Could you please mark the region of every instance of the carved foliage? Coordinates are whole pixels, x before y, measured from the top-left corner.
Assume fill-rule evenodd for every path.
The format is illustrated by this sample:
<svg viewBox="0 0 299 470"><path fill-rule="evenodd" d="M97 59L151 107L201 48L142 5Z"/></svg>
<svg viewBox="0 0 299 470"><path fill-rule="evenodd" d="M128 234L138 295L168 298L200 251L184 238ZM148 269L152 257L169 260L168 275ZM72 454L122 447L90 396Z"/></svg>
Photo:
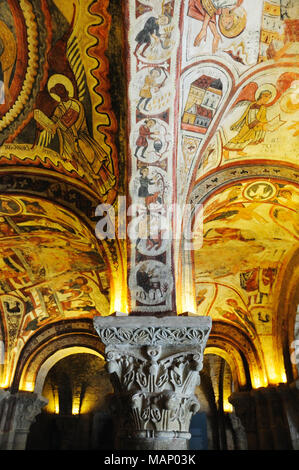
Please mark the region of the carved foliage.
<svg viewBox="0 0 299 470"><path fill-rule="evenodd" d="M119 404L122 410L127 409L129 417L129 423L132 430L137 431L147 430L166 431L179 431L188 432L191 417L199 408L199 404L194 394L194 390L200 379L199 372L202 367L202 356L200 347L194 348L194 352L189 350L165 355L165 349L160 345L155 346L147 346L138 348L126 347L122 350L113 346L108 346L106 354L108 372L112 375L112 381L118 395Z"/></svg>
<svg viewBox="0 0 299 470"><path fill-rule="evenodd" d="M25 431L29 431L30 426L34 422L37 415L40 414L42 407L46 405L47 400L43 400L39 398L34 394L31 396L22 396L18 397L17 401L16 410L16 428L19 432L20 430Z"/></svg>
<svg viewBox="0 0 299 470"><path fill-rule="evenodd" d="M189 430L190 420L193 414L199 410L199 403L194 394L195 388L200 382L199 372L202 368L203 353L211 328L211 321L210 317L191 318L167 317L160 319L153 317L146 317L141 320L130 315L128 318L95 318L93 323L101 341L107 346L105 351L108 371L111 375L111 380L116 393L111 403L117 418L117 424L124 436L141 438L151 436L161 433L165 436L172 437L179 435L185 439L190 438Z"/></svg>
<svg viewBox="0 0 299 470"><path fill-rule="evenodd" d="M202 342L208 332L197 328L188 327L184 328L169 328L159 327L157 328L151 327L127 328L111 327L109 328L98 328L97 331L101 339L104 344L121 344L125 343L134 345L163 344L197 344Z"/></svg>

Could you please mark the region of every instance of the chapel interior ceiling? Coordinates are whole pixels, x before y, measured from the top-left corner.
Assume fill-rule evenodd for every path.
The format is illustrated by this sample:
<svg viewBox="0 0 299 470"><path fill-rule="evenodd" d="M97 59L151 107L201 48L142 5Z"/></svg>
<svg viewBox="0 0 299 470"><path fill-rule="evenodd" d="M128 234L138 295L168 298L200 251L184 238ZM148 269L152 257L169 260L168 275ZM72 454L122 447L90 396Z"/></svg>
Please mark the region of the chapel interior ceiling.
<svg viewBox="0 0 299 470"><path fill-rule="evenodd" d="M298 269L295 253L298 248L299 233L298 216L299 191L298 184L298 61L298 6L293 2L254 2L258 15L252 15L249 10L254 6L242 1L241 10L247 19L245 29L233 39L229 39L220 31L221 40L208 67L210 48L215 46L216 31L208 30L206 42L200 37L202 54L196 53L196 23L199 17L193 8L201 2L190 1L186 44L185 65L199 57L192 76L192 67L186 67L182 88L186 92L181 107L181 140L185 161L196 162L193 173L189 174L191 185L185 192L195 214L196 206L202 203L202 208L194 218L194 230L197 236L194 256L189 258L194 264L195 290L196 302L192 310L198 314L211 315L214 321L229 323L245 333L255 346L261 361L259 369L264 371L257 380L260 386L286 380L285 371L277 356L277 349L282 352L278 337L284 335L281 318L287 313L278 300L284 297L290 299L282 288L286 273L286 267L292 265L294 276ZM193 116L196 100L214 111L209 120ZM223 85L210 89L196 78L201 74L200 79L212 77L221 81ZM294 317L297 308L294 304L288 311ZM259 25L259 29L253 27L252 21ZM290 276L287 281L292 284Z"/></svg>
<svg viewBox="0 0 299 470"><path fill-rule="evenodd" d="M126 268L132 270L128 289L133 297L137 291L146 297L145 284L136 286L135 277L140 265L157 267L159 286L168 285L162 297L177 298L178 314L210 315L219 326L210 347L210 354L223 355L239 385L247 384L240 353L255 355L256 387L287 380L285 370L278 355L283 345L279 342L283 315L295 315L296 305L284 310L284 295L293 300L298 270L299 218L298 140L299 128L298 7L295 0L247 0L231 2L238 9L226 20L216 8L205 32L203 3L212 5L212 1L141 0L127 3L128 21L124 26L118 1L9 0L0 3L0 71L3 83L0 107L0 278L1 337L5 340L8 368L1 380L8 385L23 346L39 329L58 321L108 315L116 311L128 313ZM96 235L96 207L102 202L116 205L118 195L138 193L141 178L154 177L153 192L156 197L149 202L165 207L172 202L191 205L193 227L196 234L195 250L183 256L180 249L172 248L161 238L139 242L127 257L125 240L99 240ZM129 71L130 91L127 96L123 62L119 58L126 46L132 53L132 67ZM154 42L145 41L145 23L161 17L157 24L159 32ZM153 97L139 97L148 73L152 76ZM160 303L141 305L147 315L159 310ZM239 332L234 344L225 343L226 331ZM145 125L154 137L145 144L140 136ZM126 135L127 111L131 117L131 135ZM131 28L124 47L123 27ZM285 291L286 276L290 276L289 290ZM176 273L177 279L169 280L169 273ZM195 215L199 205L203 210Z"/></svg>
<svg viewBox="0 0 299 470"><path fill-rule="evenodd" d="M49 0L10 0L0 3L0 70L2 83L0 106L0 151L1 155L0 174L1 195L0 210L0 264L1 341L5 343L5 360L3 365L1 348L1 385L10 385L22 348L35 333L51 324L70 319L91 319L96 315L109 315L111 311L111 292L114 288L112 277L119 274L119 268L122 263L123 248L114 243L102 243L96 236L96 207L101 203L115 204L117 193L123 192L124 180L119 178L119 170L122 166L118 154L122 129L116 136L117 122L110 103L116 96L109 93L109 64L107 56L111 18L107 11L108 2L69 2ZM112 27L113 34L120 34L121 28ZM109 53L114 54L114 45Z"/></svg>

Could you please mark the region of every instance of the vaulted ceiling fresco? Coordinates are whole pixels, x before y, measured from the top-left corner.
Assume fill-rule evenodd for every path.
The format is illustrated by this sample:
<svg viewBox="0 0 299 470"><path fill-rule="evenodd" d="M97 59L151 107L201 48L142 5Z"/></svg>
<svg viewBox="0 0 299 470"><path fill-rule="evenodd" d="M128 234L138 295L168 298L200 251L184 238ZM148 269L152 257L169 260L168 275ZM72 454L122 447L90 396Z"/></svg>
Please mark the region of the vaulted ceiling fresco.
<svg viewBox="0 0 299 470"><path fill-rule="evenodd" d="M285 311L279 303L284 294L281 286L290 265L296 273L296 252L299 240L298 133L298 5L294 2L265 1L247 2L209 2L190 0L184 26L182 63L180 128L182 171L191 183L181 188L182 200L191 203L196 240L194 253L183 257L183 262L192 266L186 277L187 286L192 282L191 297L183 305L194 313L212 316L214 322L233 325L245 334L257 352L258 363L251 375L253 387L287 381L282 358L283 340L290 333L284 319ZM207 3L212 7L214 16L207 14ZM296 308L294 304L291 312L294 319ZM208 115L202 111L202 107L212 112ZM228 350L228 346L219 346L219 350ZM247 354L245 346L239 349Z"/></svg>
<svg viewBox="0 0 299 470"><path fill-rule="evenodd" d="M160 217L160 229L143 244L138 240L130 245L129 310L143 313L176 311L180 314L211 315L214 325L210 339L211 351L224 356L239 375L239 384L243 383L242 355L249 364L252 385L256 387L287 381L282 350L292 337L288 321L294 321L296 304L287 321L282 299L286 293L282 287L286 274L292 272L289 281L295 291L292 276L297 277L298 221L298 119L299 115L298 96L298 5L295 1L265 0L187 0L183 2L144 0L130 2L126 12L129 19L129 65L130 197L133 202L144 201L153 226ZM165 216L171 204L175 206L169 227ZM145 216L139 221L139 233L144 230ZM172 237L162 237L167 229L172 232ZM194 236L192 241L189 236L188 221Z"/></svg>
<svg viewBox="0 0 299 470"><path fill-rule="evenodd" d="M16 366L25 344L35 333L53 323L79 318L91 319L96 315L110 315L115 290L114 277L122 277L122 248L114 241L100 242L95 235L96 207L101 203L115 204L117 193L124 187L124 175L119 179L120 161L117 150L118 140L116 136L117 122L113 112L109 92L109 63L105 54L108 44L111 17L107 11L108 2L78 2L10 0L0 3L0 71L1 77L0 131L0 263L1 343L6 345L1 350L1 384L6 387L11 384Z"/></svg>
<svg viewBox="0 0 299 470"><path fill-rule="evenodd" d="M299 122L298 3L294 0L130 0L121 3L116 0L9 0L0 3L0 275L1 340L5 345L0 384L6 388L12 383L15 370L27 361L25 347L58 322L90 320L96 315L109 315L118 312L142 315L211 315L213 328L206 351L226 359L238 386L248 386L247 363L252 387L282 382L296 369L283 360L289 351L298 295L299 199L298 148ZM119 222L120 196L126 196L125 209L137 203L137 215L127 212L128 232L123 236L100 238L97 229L99 204L106 204L107 220ZM189 222L195 238L190 242L185 230L185 222Z"/></svg>

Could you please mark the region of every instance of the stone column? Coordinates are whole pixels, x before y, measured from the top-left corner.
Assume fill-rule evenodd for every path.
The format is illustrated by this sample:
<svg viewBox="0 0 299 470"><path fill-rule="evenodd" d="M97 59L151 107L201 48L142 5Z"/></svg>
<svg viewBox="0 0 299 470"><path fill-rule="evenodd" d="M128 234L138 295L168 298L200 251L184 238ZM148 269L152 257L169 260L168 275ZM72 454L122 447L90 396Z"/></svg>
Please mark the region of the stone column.
<svg viewBox="0 0 299 470"><path fill-rule="evenodd" d="M229 413L228 412L228 416L232 426L234 434L234 438L236 446L237 447L233 450L248 450L247 436L246 433L245 429L239 417L233 412Z"/></svg>
<svg viewBox="0 0 299 470"><path fill-rule="evenodd" d="M288 426L293 450L299 450L299 378L297 380L289 384L280 384L278 388L279 394L281 398L283 405Z"/></svg>
<svg viewBox="0 0 299 470"><path fill-rule="evenodd" d="M249 450L288 450L292 449L291 436L286 411L285 409L287 404L283 396L289 388L283 384L278 386L271 386L254 390L241 392L235 392L230 396L229 401L234 406L236 414L240 419L246 431Z"/></svg>
<svg viewBox="0 0 299 470"><path fill-rule="evenodd" d="M248 450L255 450L259 448L257 432L257 425L255 405L250 391L245 391L243 392L234 392L229 398L229 402L234 406L236 416L239 418L245 430L247 438L247 446Z"/></svg>
<svg viewBox="0 0 299 470"><path fill-rule="evenodd" d="M189 428L192 415L198 411L200 406L194 389L201 382L199 373L202 368L203 354L211 328L211 319L207 317L163 317L165 318L128 316L129 317L95 317L94 322L95 329L106 347L105 351L108 369L115 392L112 403L117 419L118 433L115 446L119 450L187 450L190 437Z"/></svg>
<svg viewBox="0 0 299 470"><path fill-rule="evenodd" d="M37 394L29 392L19 392L12 394L8 391L1 390L0 399L0 450L25 450L27 439L31 425L34 421L36 416L41 412L42 407L47 404L47 400L37 396Z"/></svg>

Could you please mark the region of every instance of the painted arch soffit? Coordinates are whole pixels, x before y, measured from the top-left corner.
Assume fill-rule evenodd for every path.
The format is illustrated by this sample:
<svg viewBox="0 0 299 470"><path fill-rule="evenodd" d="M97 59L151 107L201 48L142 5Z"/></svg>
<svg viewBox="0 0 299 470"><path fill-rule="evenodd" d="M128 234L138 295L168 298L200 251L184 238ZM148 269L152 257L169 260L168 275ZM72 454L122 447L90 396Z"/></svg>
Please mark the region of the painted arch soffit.
<svg viewBox="0 0 299 470"><path fill-rule="evenodd" d="M277 164L296 166L298 161L298 55L298 3L294 1L266 0L187 0L181 4L180 17L181 45L180 54L180 74L178 108L177 143L177 199L183 203L188 200L197 181L203 179L210 173L218 171L228 165L250 164L254 160L260 160L262 165Z"/></svg>
<svg viewBox="0 0 299 470"><path fill-rule="evenodd" d="M260 1L247 1L187 0L181 6L180 26L182 42L180 53L181 61L178 106L177 145L177 172L176 176L177 202L190 204L193 221L192 230L195 235L194 252L183 256L185 264L182 268L187 280L186 290L191 290L192 280L187 272L192 272L195 283L195 306L189 305L198 315L212 315L214 320L225 325L234 325L253 342L261 358L272 357L276 368L275 373L267 363L267 374L270 381L285 380L272 342L274 337L281 348L277 332L278 316L277 312L278 298L285 274L285 269L298 246L299 235L298 228L298 77L298 2L278 0ZM181 254L179 250L176 258L179 264Z"/></svg>
<svg viewBox="0 0 299 470"><path fill-rule="evenodd" d="M34 167L40 171L44 168L51 172L72 178L79 184L86 185L98 200L114 201L117 192L118 182L118 164L114 136L116 129L116 120L111 108L109 92L108 61L104 54L107 47L110 24L110 17L107 12L108 1L74 0L70 2L62 0L9 0L0 4L1 28L0 47L1 77L0 124L0 164L4 166L19 166Z"/></svg>
<svg viewBox="0 0 299 470"><path fill-rule="evenodd" d="M298 174L298 32L298 2L279 0L166 0L162 2L155 0L133 0L127 3L128 23L128 52L130 59L128 66L129 88L129 137L131 157L129 167L129 192L132 202L142 200L147 205L161 209L174 202L184 207L184 203L200 204L216 190L232 181L252 178L252 182L272 178L290 183L297 182ZM158 295L157 305L152 305L144 287L138 284L138 278L143 279L154 271L159 282L163 277L170 307L174 285L173 273L179 271L181 253L174 248L174 260L168 244L151 245L151 258L142 245L133 243L130 252L131 269L129 283L132 310L147 312L161 308L163 297ZM180 213L173 229L182 234ZM282 216L283 208L276 208L275 215ZM291 183L292 198L296 197L293 187ZM157 254L153 250L158 245Z"/></svg>
<svg viewBox="0 0 299 470"><path fill-rule="evenodd" d="M285 281L286 269L299 245L298 209L299 205L299 186L286 181L265 178L234 182L218 191L205 201L202 212L194 222L194 233L198 233L193 256L197 314L211 315L214 320L223 321L238 327L258 346L261 337L277 336L278 312L277 307L282 286Z"/></svg>
<svg viewBox="0 0 299 470"><path fill-rule="evenodd" d="M20 353L31 337L42 328L49 326L54 322L76 319L91 319L96 315L110 315L110 281L106 263L99 250L98 241L92 231L76 216L62 207L44 199L33 198L28 196L13 196L3 195L0 199L0 280L1 340L5 345L5 361L3 379L9 383L13 375L13 370Z"/></svg>

